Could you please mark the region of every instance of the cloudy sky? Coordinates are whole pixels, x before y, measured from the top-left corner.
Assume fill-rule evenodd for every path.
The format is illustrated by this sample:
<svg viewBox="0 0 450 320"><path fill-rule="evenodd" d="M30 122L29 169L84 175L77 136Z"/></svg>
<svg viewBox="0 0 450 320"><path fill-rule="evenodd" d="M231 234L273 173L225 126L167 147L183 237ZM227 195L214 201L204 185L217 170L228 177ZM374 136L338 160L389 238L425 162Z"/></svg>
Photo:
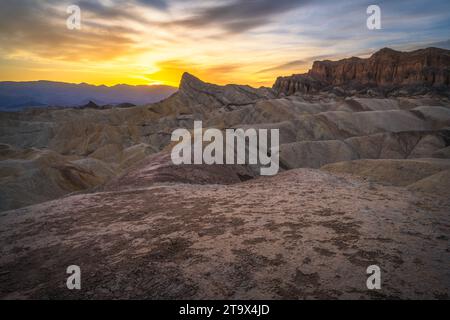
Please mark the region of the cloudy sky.
<svg viewBox="0 0 450 320"><path fill-rule="evenodd" d="M207 81L221 84L230 83L250 84L254 86L271 85L277 76L307 71L314 60L343 58L351 55L366 56L378 49L387 46L399 49L412 49L431 44L448 42L450 31L450 0L347 1L325 0L321 1L301 0L136 0L129 1L112 0L0 0L0 81L48 80L111 85L122 83L133 84L167 84L177 86L183 72L188 71ZM375 3L381 7L382 30L368 30L366 26L367 6ZM81 10L81 30L69 30L66 26L68 5L78 5Z"/></svg>

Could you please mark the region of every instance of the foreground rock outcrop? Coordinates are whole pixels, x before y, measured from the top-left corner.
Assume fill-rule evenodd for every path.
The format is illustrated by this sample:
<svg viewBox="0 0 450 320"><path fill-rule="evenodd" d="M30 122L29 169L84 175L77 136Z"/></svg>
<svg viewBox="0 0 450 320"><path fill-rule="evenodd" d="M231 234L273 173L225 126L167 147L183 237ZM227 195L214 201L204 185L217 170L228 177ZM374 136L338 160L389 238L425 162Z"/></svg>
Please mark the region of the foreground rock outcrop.
<svg viewBox="0 0 450 320"><path fill-rule="evenodd" d="M450 223L449 198L415 192L399 187L385 186L346 175L329 173L313 169L296 169L268 178L259 178L231 185L205 184L186 184L183 180L135 185L133 180L124 179L111 190L71 196L26 208L0 213L0 241L2 248L0 259L0 298L100 299L121 298L172 299L351 299L362 298L386 299L409 298L448 299L450 295L449 246ZM82 272L82 290L69 290L65 287L66 267L73 264L80 265ZM369 291L366 287L366 267L375 264L381 267L382 273L382 290ZM194 181L197 174L194 170L189 177Z"/></svg>

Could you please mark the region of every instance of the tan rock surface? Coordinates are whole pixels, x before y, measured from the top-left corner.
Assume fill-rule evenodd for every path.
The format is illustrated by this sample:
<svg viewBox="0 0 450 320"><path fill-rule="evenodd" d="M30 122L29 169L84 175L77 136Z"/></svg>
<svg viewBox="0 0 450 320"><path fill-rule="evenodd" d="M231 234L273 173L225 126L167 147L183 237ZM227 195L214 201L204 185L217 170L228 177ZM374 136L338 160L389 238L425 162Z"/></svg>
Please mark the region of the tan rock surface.
<svg viewBox="0 0 450 320"><path fill-rule="evenodd" d="M17 181L4 177L0 179L0 196L3 200L0 209L11 209L59 197L70 192L90 189L105 184L110 178L126 174L133 165L162 150L169 144L172 131L178 127L192 128L194 120L203 120L204 126L222 129L233 127L279 129L280 135L282 167L287 168L310 167L315 168L338 161L369 158L415 158L430 157L449 146L450 140L447 130L450 124L450 102L443 98L366 98L356 97L340 98L325 94L277 98L271 89L235 85L221 86L205 83L191 75L185 73L178 92L162 102L146 106L108 109L68 109L32 110L16 113L0 113L0 143L12 146L10 151L3 150L0 166L17 173ZM49 176L62 174L49 161L25 166L16 158L31 151L41 154L53 154L58 163L58 168L74 167L73 160L86 159L86 163L97 164L99 172L107 168L108 174L96 173L97 169L91 165L89 178L84 174L76 188L66 185L73 175L55 185L64 185L52 193L55 183ZM228 181L227 172L218 169L217 181ZM32 187L40 173L39 188Z"/></svg>
<svg viewBox="0 0 450 320"><path fill-rule="evenodd" d="M121 190L71 196L26 208L0 213L0 242L2 246L0 282L0 298L84 298L211 299L398 298L448 298L450 275L448 264L450 257L448 236L450 232L449 197L443 198L411 192L402 188L382 186L342 175L336 175L313 169L299 169L284 172L272 178L260 178L233 185L208 185L164 184L130 189L126 184ZM82 272L82 291L70 291L65 288L65 269L72 264L80 265ZM366 268L374 263L382 269L382 291L369 291L366 287Z"/></svg>
<svg viewBox="0 0 450 320"><path fill-rule="evenodd" d="M446 170L450 169L450 159L432 159L423 158L421 159L382 159L370 160L366 159L362 160L347 161L330 164L323 166L322 169L334 173L348 173L368 178L379 183L383 183L398 186L408 186ZM432 187L440 190L440 194L444 194L450 197L450 189L448 189L446 183L438 183ZM425 190L425 184L421 191L433 192L433 189Z"/></svg>
<svg viewBox="0 0 450 320"><path fill-rule="evenodd" d="M215 86L185 73L179 92L158 104L120 109L81 109L30 110L18 113L0 113L0 210L23 208L0 212L0 298L269 298L419 298L448 299L450 295L449 210L449 100L440 96L426 95L389 98L348 97L322 92L313 95L277 97L272 89L233 85ZM203 120L204 126L222 129L232 127L280 129L281 169L326 166L321 169L298 169L283 171L273 177L256 177L254 168L246 166L174 166L170 161L170 135L175 128L192 128L194 120ZM74 263L82 268L82 291L72 292L65 288L66 268ZM382 271L382 291L368 291L366 287L366 267L378 264Z"/></svg>

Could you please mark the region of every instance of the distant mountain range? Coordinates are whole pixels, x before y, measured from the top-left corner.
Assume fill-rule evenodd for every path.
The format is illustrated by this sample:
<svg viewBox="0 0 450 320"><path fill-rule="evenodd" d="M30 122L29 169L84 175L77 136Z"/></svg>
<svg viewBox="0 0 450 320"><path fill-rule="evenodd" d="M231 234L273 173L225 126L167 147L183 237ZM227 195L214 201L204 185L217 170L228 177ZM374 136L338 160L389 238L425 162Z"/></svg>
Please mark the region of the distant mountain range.
<svg viewBox="0 0 450 320"><path fill-rule="evenodd" d="M139 105L157 102L166 98L178 90L177 88L164 85L156 85L148 86L142 85L134 86L121 84L110 87L102 85L98 86L83 83L79 84L47 81L33 81L29 82L0 82L0 110L7 111L17 111L29 107L45 107L49 106L68 107L72 107L83 106L93 101L96 105L114 105L127 103Z"/></svg>

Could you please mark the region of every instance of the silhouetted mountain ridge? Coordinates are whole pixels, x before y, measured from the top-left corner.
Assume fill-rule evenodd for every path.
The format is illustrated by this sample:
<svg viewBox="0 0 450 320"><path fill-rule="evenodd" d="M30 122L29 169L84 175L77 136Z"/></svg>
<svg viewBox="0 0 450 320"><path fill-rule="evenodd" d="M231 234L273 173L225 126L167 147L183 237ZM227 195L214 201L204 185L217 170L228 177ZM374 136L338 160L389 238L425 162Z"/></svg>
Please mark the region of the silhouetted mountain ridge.
<svg viewBox="0 0 450 320"><path fill-rule="evenodd" d="M133 85L120 84L110 87L103 85L96 86L84 83L76 84L48 81L14 82L0 82L0 110L7 110L14 111L29 107L59 106L68 107L82 106L92 102L98 105L113 105L125 103L130 103L136 105L148 104L157 102L166 98L178 90L177 88L164 85L155 85L149 86L143 85L131 86Z"/></svg>

